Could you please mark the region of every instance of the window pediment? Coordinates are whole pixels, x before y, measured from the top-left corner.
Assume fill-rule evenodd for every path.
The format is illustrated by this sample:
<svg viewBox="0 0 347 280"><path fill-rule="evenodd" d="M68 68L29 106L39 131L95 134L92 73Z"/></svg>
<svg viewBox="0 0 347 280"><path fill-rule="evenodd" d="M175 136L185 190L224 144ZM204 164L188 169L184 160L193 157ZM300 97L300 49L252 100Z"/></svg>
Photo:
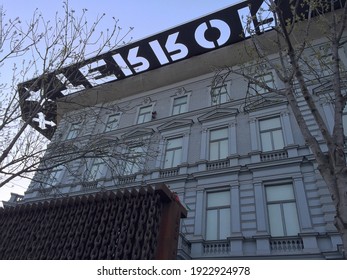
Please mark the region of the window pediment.
<svg viewBox="0 0 347 280"><path fill-rule="evenodd" d="M141 138L145 136L149 136L153 134L154 132L154 130L149 128L138 128L140 129L133 130L129 132L122 135L123 140L124 139Z"/></svg>
<svg viewBox="0 0 347 280"><path fill-rule="evenodd" d="M238 109L232 108L217 108L199 117L198 119L201 123L210 121L218 119L224 119L230 117L234 117L239 113Z"/></svg>
<svg viewBox="0 0 347 280"><path fill-rule="evenodd" d="M286 102L286 101L283 97L277 96L274 98L267 98L261 97L253 100L249 100L249 101L245 103L244 110L246 112L250 112L260 110L271 106L278 105L281 103Z"/></svg>
<svg viewBox="0 0 347 280"><path fill-rule="evenodd" d="M90 146L98 146L102 147L107 146L118 141L118 137L112 136L98 135L98 138L93 139L95 140L90 141Z"/></svg>
<svg viewBox="0 0 347 280"><path fill-rule="evenodd" d="M159 126L158 129L160 131L170 130L178 128L191 126L193 124L193 120L181 119L179 120L177 119L164 124L164 125Z"/></svg>
<svg viewBox="0 0 347 280"><path fill-rule="evenodd" d="M333 90L333 83L332 81L328 81L328 82L321 84L320 84L316 87L312 89L313 94L319 95L319 94L328 92L332 92Z"/></svg>

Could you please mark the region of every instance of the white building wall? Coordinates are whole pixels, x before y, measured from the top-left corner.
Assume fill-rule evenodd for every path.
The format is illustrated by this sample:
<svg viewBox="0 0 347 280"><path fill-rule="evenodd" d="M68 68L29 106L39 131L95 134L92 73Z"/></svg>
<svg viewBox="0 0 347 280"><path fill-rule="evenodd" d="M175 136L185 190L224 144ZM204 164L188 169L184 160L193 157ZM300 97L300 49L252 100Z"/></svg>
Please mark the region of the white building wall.
<svg viewBox="0 0 347 280"><path fill-rule="evenodd" d="M212 107L209 89L213 77L212 73L163 87L144 92L109 103L99 105L94 108L75 111L63 116L52 140L50 153L55 152L58 145L73 144L78 148L102 140L111 145L123 139L139 139L139 134L153 131L147 135L152 139L151 150L158 152L157 156L149 158L146 163L146 170L125 178L114 177L114 173L110 172L96 184L85 187L81 181L84 173L85 159L79 159L67 164L68 168L55 187L45 186L44 180L51 175L49 171L34 176L42 182L33 182L25 196L26 200L39 200L45 197L59 197L59 195L76 195L84 193L164 182L177 193L188 209L188 217L182 221L181 230L191 249L188 253L192 258L234 258L275 257L302 258L306 257L323 258L332 252L337 252L338 237L333 222L334 209L327 189L315 167L315 163L286 102L281 101L245 112L243 108L247 91L247 83L243 78L231 76L229 83L231 102ZM273 238L270 233L265 192L266 184L288 182L292 184L295 193L301 233L297 236ZM208 191L230 190L230 237L224 240L206 241L206 200ZM281 121L285 146L283 150L267 153L267 158L262 157L259 132L259 119L278 115ZM208 153L210 129L228 127L228 157L210 165ZM183 136L182 163L168 172L162 169L165 156L165 138ZM188 113L172 116L172 101L174 97L189 93ZM156 115L151 121L141 124L135 124L140 106L152 105ZM121 113L119 126L116 130L104 133L105 126L108 115L117 112ZM320 139L320 134L307 109L302 101L302 109L314 134ZM80 121L81 133L74 139L66 140L71 125ZM47 194L42 189L50 189ZM288 248L280 250L280 246Z"/></svg>

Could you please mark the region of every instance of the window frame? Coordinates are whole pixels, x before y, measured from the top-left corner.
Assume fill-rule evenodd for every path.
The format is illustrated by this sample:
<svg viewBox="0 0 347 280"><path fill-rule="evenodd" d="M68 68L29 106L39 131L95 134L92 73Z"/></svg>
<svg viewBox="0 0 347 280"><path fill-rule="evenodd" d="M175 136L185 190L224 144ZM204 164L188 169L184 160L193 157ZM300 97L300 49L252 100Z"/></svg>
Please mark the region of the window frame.
<svg viewBox="0 0 347 280"><path fill-rule="evenodd" d="M152 120L152 116L154 104L150 104L148 105L144 105L139 107L138 109L136 121L136 124L141 124L149 122ZM147 108L151 109L148 112L142 113L141 112L142 109L146 109ZM139 123L141 116L144 116L143 120L140 122ZM149 115L148 120L146 120L146 115Z"/></svg>
<svg viewBox="0 0 347 280"><path fill-rule="evenodd" d="M262 118L258 119L258 124L260 143L261 151L264 152L269 152L283 149L285 146L285 140L281 118L280 116L272 116L270 117ZM267 121L271 120L275 120L276 118L279 122L280 126L278 127L272 127L268 129L261 129L261 123ZM266 135L264 134L269 134L270 136L271 149L267 149L265 146L264 140L262 136ZM276 132L280 132L281 138L281 142L283 143L278 143L283 147L277 148L277 144L278 140L276 140L276 136L273 134Z"/></svg>
<svg viewBox="0 0 347 280"><path fill-rule="evenodd" d="M227 189L220 189L222 190L206 191L206 205L205 210L206 208L205 229L205 239L210 241L215 240L225 240L230 237L231 229L231 191ZM228 203L219 205L209 206L209 196L218 193L225 193L224 197L227 197ZM209 213L212 213L216 211L216 218L209 221ZM229 221L222 220L222 215L227 214ZM226 234L221 232L221 228L226 226L224 225L228 225L228 228L225 229ZM209 226L211 221L214 221L212 226ZM227 211L222 214L223 209Z"/></svg>
<svg viewBox="0 0 347 280"><path fill-rule="evenodd" d="M346 105L342 112L342 120L343 130L345 138L347 137L347 107Z"/></svg>
<svg viewBox="0 0 347 280"><path fill-rule="evenodd" d="M178 166L182 163L183 143L184 139L183 140L183 136L179 136L177 137L171 137L167 139L166 140L165 147L164 160L163 167L164 169L177 167ZM168 148L169 142L173 140L176 140L179 139L181 140L181 144L180 147L178 147ZM168 153L169 153L173 152L173 156L169 165L169 166L166 165L168 157ZM179 163L176 165L174 165L176 156L177 154L179 157Z"/></svg>
<svg viewBox="0 0 347 280"><path fill-rule="evenodd" d="M102 158L96 158L94 159L93 159L87 170L86 169L87 173L85 179L88 182L92 182L101 180L105 176L106 164L104 159Z"/></svg>
<svg viewBox="0 0 347 280"><path fill-rule="evenodd" d="M273 184L265 185L264 188L266 204L266 207L268 222L269 231L272 237L276 237L297 236L300 232L300 225L299 212L296 201L294 185L291 183L280 183L278 184ZM291 188L292 197L286 197L275 200L269 201L269 188L279 188L284 186L290 186ZM296 224L293 229L289 229L287 224L288 220L287 216L288 212L286 213L284 212L289 210L286 210L284 206L290 204L294 204L295 208L294 207L295 213L290 213L293 215L292 220L295 219ZM276 212L276 217L272 216L271 211L269 206L273 206L275 205L279 205L280 217L278 214L278 209ZM271 226L275 224L281 227L282 234L276 234ZM289 231L293 231L297 234L289 234Z"/></svg>
<svg viewBox="0 0 347 280"><path fill-rule="evenodd" d="M122 173L123 176L128 176L133 175L142 171L144 168L145 163L146 159L146 148L140 145L134 146L130 146L126 149L128 154L126 160L124 161L123 159L123 165L124 165ZM137 149L142 149L140 156L135 154L140 152L134 151L136 150Z"/></svg>
<svg viewBox="0 0 347 280"><path fill-rule="evenodd" d="M213 128L209 129L208 144L208 150L209 154L208 157L210 161L226 159L229 155L229 128L227 127L221 127L217 128ZM221 131L224 130L226 131L226 137L219 138L212 140L211 139L212 133L216 131ZM218 158L213 158L212 160L211 153L211 144L216 144L214 143L218 143ZM223 142L226 141L226 147L227 149L225 153L226 155L225 157L221 157L222 154L221 149L221 142Z"/></svg>
<svg viewBox="0 0 347 280"><path fill-rule="evenodd" d="M50 185L54 186L60 183L61 183L61 179L63 176L66 170L66 167L63 165L59 165L54 167L50 170L49 176L47 179L46 183Z"/></svg>
<svg viewBox="0 0 347 280"><path fill-rule="evenodd" d="M229 93L230 86L230 82L226 82L219 86L209 87L210 99L210 105L213 106L220 105L231 101L231 97ZM217 93L219 94L215 94L213 93L217 90L219 90L224 87L225 91L221 92ZM225 95L225 101L221 100L223 95L224 97ZM216 98L219 100L214 100Z"/></svg>
<svg viewBox="0 0 347 280"><path fill-rule="evenodd" d="M270 71L259 75L255 76L254 80L260 81L260 82L264 84L270 88L275 88L275 81L274 74ZM254 82L250 81L249 88L251 89L252 95L262 95L270 92L272 92L267 89ZM269 77L267 76L272 77L269 79L265 79L265 77ZM268 84L272 83L271 84L271 85Z"/></svg>
<svg viewBox="0 0 347 280"><path fill-rule="evenodd" d="M171 115L172 116L173 116L181 114L188 112L189 100L189 95L187 94L184 95L176 96L172 98ZM186 99L185 103L174 104L176 103L174 102L180 99L181 99L184 98ZM175 108L179 107L178 112L175 112ZM185 110L182 110L182 106L185 105Z"/></svg>
<svg viewBox="0 0 347 280"><path fill-rule="evenodd" d="M121 113L116 113L112 114L109 114L107 118L106 125L105 123L105 128L104 132L109 132L117 129L119 126L121 115ZM110 122L110 119L115 116L117 118L113 119L116 121L114 122ZM112 123L116 123L115 127L114 125L109 126L111 125L109 124L114 124Z"/></svg>
<svg viewBox="0 0 347 280"><path fill-rule="evenodd" d="M81 125L83 125L79 122L75 122L77 123L72 123L70 126L69 130L66 136L66 140L69 140L77 138L82 129Z"/></svg>

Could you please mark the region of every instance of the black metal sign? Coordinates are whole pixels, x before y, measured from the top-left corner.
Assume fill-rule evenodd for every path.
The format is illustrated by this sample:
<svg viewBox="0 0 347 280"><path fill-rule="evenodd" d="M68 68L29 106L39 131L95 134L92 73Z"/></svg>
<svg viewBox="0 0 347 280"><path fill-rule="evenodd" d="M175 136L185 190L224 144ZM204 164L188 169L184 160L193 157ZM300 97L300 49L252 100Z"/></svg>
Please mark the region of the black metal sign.
<svg viewBox="0 0 347 280"><path fill-rule="evenodd" d="M245 27L246 19L242 19L242 15L252 15L254 24L257 28L261 29L261 22L257 22L256 15L265 0L254 0L252 1L246 1L193 21L120 48L84 61L76 65L69 66L60 70L56 73L50 75L49 80L52 87L45 88L46 92L53 96L60 96L69 94L85 88L90 88L105 83L123 79L143 72L148 71L219 48L245 39L248 35L244 33ZM24 88L30 92L42 89L42 84L35 79L22 84Z"/></svg>
<svg viewBox="0 0 347 280"><path fill-rule="evenodd" d="M263 32L274 25L274 21L269 10L268 4L263 0L247 0L222 10L147 38L122 47L73 65L60 69L53 73L47 74L19 85L19 91L23 118L28 119L34 107L39 106L47 121L56 123L55 100L59 98L78 91L123 79L201 54L244 40L250 36L246 31L246 25L251 24L257 34ZM287 0L283 1L277 0L286 19L292 18L292 7L297 1L304 2L300 0L294 1ZM27 101L34 95L45 96L50 100L36 105L34 101ZM32 123L35 128L50 138L55 129L50 126L50 132L39 127L38 123ZM307 6L297 5L297 14L306 14Z"/></svg>

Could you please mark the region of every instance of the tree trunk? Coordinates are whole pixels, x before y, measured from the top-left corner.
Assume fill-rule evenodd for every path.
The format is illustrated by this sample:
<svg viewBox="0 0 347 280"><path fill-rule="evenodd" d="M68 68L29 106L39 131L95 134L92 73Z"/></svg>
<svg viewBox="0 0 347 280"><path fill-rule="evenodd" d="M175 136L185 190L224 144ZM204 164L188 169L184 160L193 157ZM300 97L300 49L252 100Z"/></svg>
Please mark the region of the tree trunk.
<svg viewBox="0 0 347 280"><path fill-rule="evenodd" d="M338 174L337 178L338 200L336 208L335 226L341 235L342 241L343 243L344 255L347 260L347 175L346 168L343 168L341 172Z"/></svg>
<svg viewBox="0 0 347 280"><path fill-rule="evenodd" d="M347 228L344 228L343 232L342 233L340 232L342 239L343 245L342 243L343 248L344 258L347 259Z"/></svg>

